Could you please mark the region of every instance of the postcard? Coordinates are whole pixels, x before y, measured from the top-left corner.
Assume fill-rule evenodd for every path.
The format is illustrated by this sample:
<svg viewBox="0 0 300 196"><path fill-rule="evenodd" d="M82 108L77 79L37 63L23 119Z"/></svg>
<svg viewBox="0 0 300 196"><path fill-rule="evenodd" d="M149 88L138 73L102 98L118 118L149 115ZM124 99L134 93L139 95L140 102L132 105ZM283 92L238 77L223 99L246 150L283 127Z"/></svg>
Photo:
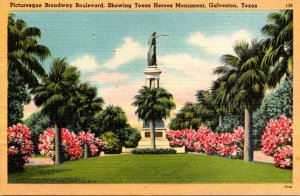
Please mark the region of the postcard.
<svg viewBox="0 0 300 196"><path fill-rule="evenodd" d="M39 1L11 0L2 0L0 4L1 16L0 48L1 120L1 176L0 195L295 195L300 194L299 170L300 150L300 119L299 90L300 76L298 52L299 3L293 0L273 3L268 1L248 0L243 1L183 0L93 1L80 0L76 1L43 0Z"/></svg>

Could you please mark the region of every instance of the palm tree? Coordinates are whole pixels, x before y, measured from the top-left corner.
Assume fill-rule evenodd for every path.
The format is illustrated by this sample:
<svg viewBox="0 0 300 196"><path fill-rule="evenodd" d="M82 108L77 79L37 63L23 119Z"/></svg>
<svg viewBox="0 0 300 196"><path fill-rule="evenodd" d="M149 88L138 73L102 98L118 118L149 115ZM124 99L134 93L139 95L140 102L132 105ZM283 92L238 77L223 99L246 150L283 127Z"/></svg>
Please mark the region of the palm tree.
<svg viewBox="0 0 300 196"><path fill-rule="evenodd" d="M244 153L244 160L249 162L253 160L253 133L252 129L253 121L252 117L255 110L260 106L265 94L268 72L268 68L262 67L262 60L264 56L264 47L261 41L252 40L250 44L244 41L235 42L234 49L235 55L223 55L220 60L223 66L217 67L214 71L219 77L213 86L216 100L221 106L230 110L231 107L238 108L243 108L245 112L245 130Z"/></svg>
<svg viewBox="0 0 300 196"><path fill-rule="evenodd" d="M23 77L25 84L28 84L30 88L36 86L38 83L38 78L45 76L45 71L43 67L40 62L50 56L50 50L45 46L38 44L37 39L41 37L41 32L39 28L33 27L27 27L26 22L20 19L15 20L15 14L9 14L8 23L8 68L9 66L8 72L17 71Z"/></svg>
<svg viewBox="0 0 300 196"><path fill-rule="evenodd" d="M74 131L75 129L79 130L83 130L87 131L91 128L90 125L93 120L94 115L98 112L102 110L102 107L104 102L103 98L99 97L97 97L97 88L93 86L92 86L88 83L80 83L75 92L70 99L70 105L72 109L73 107L73 112L75 115L67 122L71 122L71 127Z"/></svg>
<svg viewBox="0 0 300 196"><path fill-rule="evenodd" d="M151 88L144 86L143 88L138 91L138 95L135 96L135 100L132 104L132 105L137 107L137 110L135 112L138 116L138 118L145 121L149 121L150 128L151 132L150 136L151 138L151 148L156 149L155 140L155 121L158 120L165 119L170 116L170 111L176 107L176 105L174 101L173 100L173 96L163 88Z"/></svg>
<svg viewBox="0 0 300 196"><path fill-rule="evenodd" d="M97 119L101 121L100 124L100 128L102 133L110 131L117 135L122 145L124 144L124 131L127 126L128 119L124 111L120 106L108 105L105 109L97 114Z"/></svg>
<svg viewBox="0 0 300 196"><path fill-rule="evenodd" d="M218 125L218 121L219 119L219 124L221 124L221 119L217 117L219 116L220 118L222 114L222 110L219 108L218 108L216 103L213 97L211 92L207 90L201 90L197 91L196 95L198 106L197 108L202 120L203 124L204 124L209 127L210 127L214 130L217 126Z"/></svg>
<svg viewBox="0 0 300 196"><path fill-rule="evenodd" d="M41 84L33 89L32 93L35 95L34 100L36 105L42 108L41 111L45 114L49 116L51 123L55 127L56 131L55 138L55 164L59 164L62 162L61 155L61 128L65 127L68 119L70 119L74 114L70 102L71 97L76 93L76 88L79 83L80 72L78 71L76 67L71 66L67 63L65 58L61 59L56 57L52 62L50 73L43 78Z"/></svg>
<svg viewBox="0 0 300 196"><path fill-rule="evenodd" d="M171 120L169 127L174 130L182 129L186 129L187 128L196 130L200 125L201 124L201 120L199 112L198 105L194 103L188 102L180 109L180 110L176 115L176 117L172 119Z"/></svg>
<svg viewBox="0 0 300 196"><path fill-rule="evenodd" d="M271 23L264 26L261 31L266 37L265 44L268 48L268 49L262 63L267 67L271 67L271 70L269 74L269 79L268 83L270 88L275 88L280 81L285 75L288 79L292 73L293 65L293 10L283 10L278 12L269 14L268 19Z"/></svg>
<svg viewBox="0 0 300 196"><path fill-rule="evenodd" d="M23 116L24 104L28 104L30 101L30 96L28 92L28 87L32 88L34 86L38 84L38 79L43 76L44 76L45 72L43 67L40 62L46 58L50 56L50 52L48 48L42 45L38 45L37 38L41 37L41 32L38 28L34 27L27 27L27 24L22 19L15 20L15 15L11 13L8 18L8 87L8 124L12 125L20 122Z"/></svg>

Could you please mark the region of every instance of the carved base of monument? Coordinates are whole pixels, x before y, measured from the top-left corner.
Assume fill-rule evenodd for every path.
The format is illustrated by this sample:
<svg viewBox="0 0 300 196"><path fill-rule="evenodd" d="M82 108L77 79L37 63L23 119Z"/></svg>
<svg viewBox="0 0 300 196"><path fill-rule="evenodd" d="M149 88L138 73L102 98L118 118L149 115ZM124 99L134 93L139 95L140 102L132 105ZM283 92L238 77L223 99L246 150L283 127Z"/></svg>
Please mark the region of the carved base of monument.
<svg viewBox="0 0 300 196"><path fill-rule="evenodd" d="M164 128L156 128L155 130L156 148L170 148L169 143L169 142L166 138L166 129ZM150 138L151 134L151 130L148 128L143 128L141 131L141 139L138 144L138 147L136 148L151 148L150 145L151 141Z"/></svg>

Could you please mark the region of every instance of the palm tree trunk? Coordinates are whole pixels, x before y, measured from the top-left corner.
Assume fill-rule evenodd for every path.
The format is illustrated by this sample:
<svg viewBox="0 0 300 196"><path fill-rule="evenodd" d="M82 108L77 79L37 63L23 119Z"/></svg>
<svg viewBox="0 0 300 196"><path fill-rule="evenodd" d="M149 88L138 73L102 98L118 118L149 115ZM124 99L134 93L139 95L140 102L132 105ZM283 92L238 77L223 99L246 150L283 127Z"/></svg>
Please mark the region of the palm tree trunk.
<svg viewBox="0 0 300 196"><path fill-rule="evenodd" d="M248 162L252 162L253 160L253 132L252 128L253 120L253 116L252 118L253 113L251 109L246 108L245 111L245 130L244 147L244 161Z"/></svg>
<svg viewBox="0 0 300 196"><path fill-rule="evenodd" d="M55 136L55 165L58 165L62 163L62 156L60 155L62 155L61 151L62 153L61 140L61 128L58 128L57 124L55 124L54 127L56 131Z"/></svg>
<svg viewBox="0 0 300 196"><path fill-rule="evenodd" d="M88 151L89 151L88 145L86 142L84 145L84 159L87 159L88 157L88 153L89 155Z"/></svg>
<svg viewBox="0 0 300 196"><path fill-rule="evenodd" d="M221 114L219 116L219 126L218 124L219 127L222 126L222 122L223 118Z"/></svg>
<svg viewBox="0 0 300 196"><path fill-rule="evenodd" d="M149 123L150 123L150 131L151 129L150 139L151 141L150 146L152 149L156 149L155 138L155 122L152 118Z"/></svg>

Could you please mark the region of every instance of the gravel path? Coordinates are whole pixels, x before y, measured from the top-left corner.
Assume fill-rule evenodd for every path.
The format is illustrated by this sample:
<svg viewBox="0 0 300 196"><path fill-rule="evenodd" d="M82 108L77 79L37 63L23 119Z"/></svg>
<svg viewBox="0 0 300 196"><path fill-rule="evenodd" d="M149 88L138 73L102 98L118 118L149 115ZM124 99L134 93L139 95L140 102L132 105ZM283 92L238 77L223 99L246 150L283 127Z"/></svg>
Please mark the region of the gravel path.
<svg viewBox="0 0 300 196"><path fill-rule="evenodd" d="M268 156L266 155L261 151L254 151L254 161L269 163L273 163L273 157Z"/></svg>
<svg viewBox="0 0 300 196"><path fill-rule="evenodd" d="M31 158L29 163L25 164L26 165L54 165L54 163L51 158Z"/></svg>

